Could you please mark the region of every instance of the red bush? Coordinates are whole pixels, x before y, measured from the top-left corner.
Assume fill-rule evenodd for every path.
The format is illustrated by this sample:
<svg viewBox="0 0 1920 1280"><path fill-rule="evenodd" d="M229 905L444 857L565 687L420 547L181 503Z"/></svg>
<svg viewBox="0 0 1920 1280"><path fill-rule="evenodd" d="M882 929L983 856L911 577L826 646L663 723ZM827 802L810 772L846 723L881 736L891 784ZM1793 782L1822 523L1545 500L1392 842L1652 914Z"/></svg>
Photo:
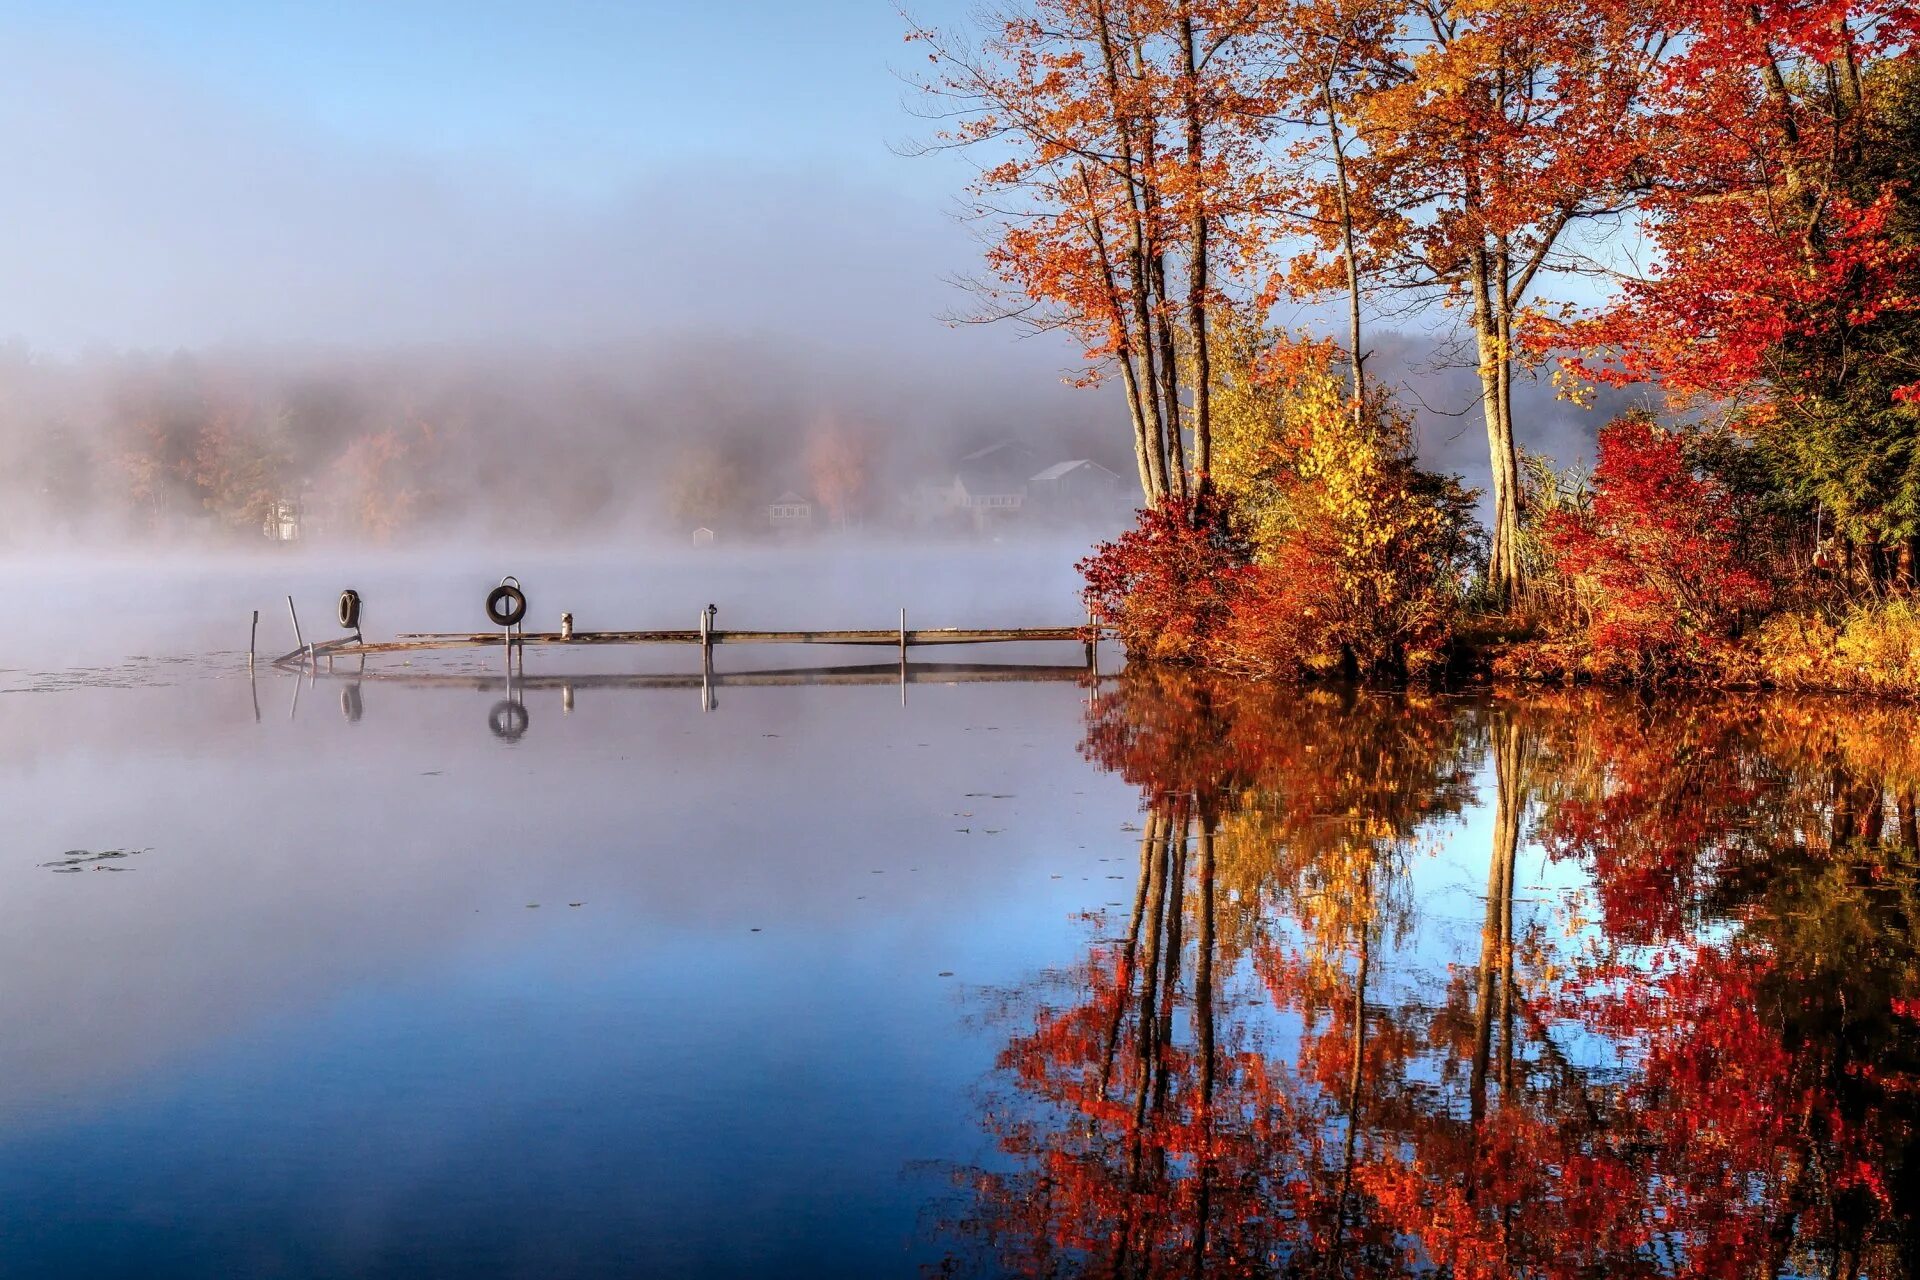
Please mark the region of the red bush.
<svg viewBox="0 0 1920 1280"><path fill-rule="evenodd" d="M1211 659L1213 646L1227 626L1253 553L1250 544L1236 529L1230 499L1212 489L1190 506L1171 501L1140 512L1136 526L1100 547L1076 566L1086 582L1085 597L1095 621L1114 627L1131 657L1160 661L1202 663Z"/></svg>
<svg viewBox="0 0 1920 1280"><path fill-rule="evenodd" d="M1751 566L1747 517L1737 496L1714 478L1694 473L1682 436L1661 429L1644 415L1616 419L1601 431L1590 508L1555 514L1546 524L1546 540L1558 573L1573 583L1584 627L1575 639L1593 673L1651 678L1664 673L1712 666L1745 614L1765 607L1771 598L1771 583Z"/></svg>

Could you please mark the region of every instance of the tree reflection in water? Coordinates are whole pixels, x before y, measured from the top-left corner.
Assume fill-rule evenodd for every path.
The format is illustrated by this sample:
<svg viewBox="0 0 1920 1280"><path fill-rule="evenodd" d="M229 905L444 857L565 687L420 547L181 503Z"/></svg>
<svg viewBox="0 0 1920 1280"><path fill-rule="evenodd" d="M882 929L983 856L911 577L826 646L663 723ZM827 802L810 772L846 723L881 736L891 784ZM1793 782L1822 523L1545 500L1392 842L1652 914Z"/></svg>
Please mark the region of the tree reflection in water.
<svg viewBox="0 0 1920 1280"><path fill-rule="evenodd" d="M1090 710L1086 754L1141 788L1146 815L1131 911L1077 966L1002 995L990 1014L1009 1036L982 1108L1002 1156L990 1167L962 1170L941 1225L948 1273L1111 1276L1920 1276L1916 1119L1920 1117L1920 964L1914 939L1920 714L1859 704L1734 700L1647 705L1582 691L1479 700L1219 686L1186 674L1131 672ZM1443 840L1488 844L1478 946L1435 955L1414 890L1418 867ZM1515 884L1521 850L1538 852L1551 888Z"/></svg>

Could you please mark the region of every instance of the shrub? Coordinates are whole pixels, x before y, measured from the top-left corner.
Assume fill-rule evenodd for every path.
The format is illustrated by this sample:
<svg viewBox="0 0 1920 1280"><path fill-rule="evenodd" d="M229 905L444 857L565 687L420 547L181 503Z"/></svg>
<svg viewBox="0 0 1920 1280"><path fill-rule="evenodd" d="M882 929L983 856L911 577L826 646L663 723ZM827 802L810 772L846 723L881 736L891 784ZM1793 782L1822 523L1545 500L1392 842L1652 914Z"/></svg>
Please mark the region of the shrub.
<svg viewBox="0 0 1920 1280"><path fill-rule="evenodd" d="M1077 564L1086 584L1084 595L1094 620L1114 628L1132 659L1200 664L1213 660L1219 635L1225 630L1252 554L1251 544L1237 531L1231 496L1210 489L1191 505L1169 502L1140 511L1136 525Z"/></svg>
<svg viewBox="0 0 1920 1280"><path fill-rule="evenodd" d="M1134 659L1198 663L1287 679L1348 670L1366 676L1417 674L1438 666L1446 654L1476 546L1470 496L1455 480L1421 470L1412 459L1410 420L1381 399L1356 414L1325 348L1287 347L1280 361L1251 341L1229 350L1233 411L1216 457L1215 485L1200 506L1143 512L1137 527L1080 564L1094 617L1115 627Z"/></svg>
<svg viewBox="0 0 1920 1280"><path fill-rule="evenodd" d="M1421 470L1412 459L1410 420L1387 400L1371 399L1358 414L1325 355L1293 360L1278 413L1263 442L1243 438L1225 481L1253 516L1254 566L1237 598L1219 653L1222 664L1289 678L1345 669L1369 676L1419 674L1444 660L1476 546L1469 494L1453 479Z"/></svg>
<svg viewBox="0 0 1920 1280"><path fill-rule="evenodd" d="M1817 613L1776 614L1755 631L1746 647L1752 666L1760 679L1786 689L1851 691L1909 698L1920 697L1920 606L1906 598L1855 603L1835 622Z"/></svg>
<svg viewBox="0 0 1920 1280"><path fill-rule="evenodd" d="M1648 680L1670 675L1713 674L1730 659L1730 644L1744 615L1764 608L1771 601L1771 583L1751 566L1749 520L1740 500L1715 478L1696 474L1687 459L1684 439L1655 425L1646 415L1629 415L1602 428L1590 504L1558 513L1546 523L1546 537L1558 575L1572 584L1572 617L1559 620L1558 647L1575 655L1579 668L1602 677Z"/></svg>
<svg viewBox="0 0 1920 1280"><path fill-rule="evenodd" d="M1405 451L1405 425L1389 417L1356 423L1343 413L1297 434L1276 511L1256 548L1256 563L1237 599L1223 645L1222 662L1274 675L1319 674L1342 668L1370 676L1419 675L1443 662L1453 632L1474 545L1469 497L1454 480L1419 470Z"/></svg>

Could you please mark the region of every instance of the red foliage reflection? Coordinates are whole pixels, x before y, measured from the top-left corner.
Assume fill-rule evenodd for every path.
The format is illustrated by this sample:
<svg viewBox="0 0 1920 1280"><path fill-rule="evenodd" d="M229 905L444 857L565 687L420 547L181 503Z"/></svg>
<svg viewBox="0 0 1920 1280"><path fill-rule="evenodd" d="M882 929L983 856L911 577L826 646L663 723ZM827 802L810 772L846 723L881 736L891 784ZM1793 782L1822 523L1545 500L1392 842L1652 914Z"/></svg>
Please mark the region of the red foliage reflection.
<svg viewBox="0 0 1920 1280"><path fill-rule="evenodd" d="M1920 1273L1920 961L1914 795L1920 764L1911 712L1771 701L1646 705L1582 693L1485 702L1321 691L1248 692L1184 674L1132 673L1091 711L1086 753L1141 787L1147 814L1132 905L1077 966L1012 993L999 1013L1009 1035L984 1105L1000 1158L957 1175L958 1203L942 1224L951 1273L1115 1276L1913 1276ZM1466 921L1446 878L1466 842L1485 871Z"/></svg>

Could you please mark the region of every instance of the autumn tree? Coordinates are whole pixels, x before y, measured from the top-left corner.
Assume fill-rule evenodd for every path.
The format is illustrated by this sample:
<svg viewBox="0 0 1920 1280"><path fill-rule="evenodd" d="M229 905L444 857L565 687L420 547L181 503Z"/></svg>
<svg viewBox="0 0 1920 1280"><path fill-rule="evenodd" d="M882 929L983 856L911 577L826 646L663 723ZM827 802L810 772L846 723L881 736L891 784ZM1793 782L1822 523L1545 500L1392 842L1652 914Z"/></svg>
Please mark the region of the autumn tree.
<svg viewBox="0 0 1920 1280"><path fill-rule="evenodd" d="M1493 517L1489 584L1497 598L1511 599L1521 586L1519 454L1511 396L1531 307L1548 272L1586 269L1581 233L1632 211L1644 186L1647 92L1658 71L1666 36L1655 8L1611 1L1592 5L1516 0L1496 5L1465 3L1408 4L1392 9L1325 3L1288 6L1279 20L1301 52L1281 100L1303 119L1326 125L1333 163L1303 167L1311 213L1299 226L1320 254L1338 263L1350 289L1355 333L1362 268L1376 287L1432 297L1462 312L1474 346L1491 465ZM1317 260L1311 254L1296 264L1296 278L1313 283Z"/></svg>
<svg viewBox="0 0 1920 1280"><path fill-rule="evenodd" d="M1585 348L1584 372L1611 381L1656 380L1682 408L1721 407L1767 452L1781 488L1801 502L1806 516L1860 550L1883 581L1893 560L1910 567L1920 518L1920 221L1914 195L1920 171L1920 82L1912 45L1920 24L1913 6L1897 0L1845 0L1834 5L1782 0L1747 7L1678 2L1671 10L1678 40L1658 97L1661 144L1650 150L1644 228L1656 251L1648 270L1625 279L1616 299L1563 334Z"/></svg>
<svg viewBox="0 0 1920 1280"><path fill-rule="evenodd" d="M871 474L870 461L872 442L856 434L843 424L828 420L817 423L808 434L804 452L804 462L813 494L834 523L843 527L864 514L870 499Z"/></svg>
<svg viewBox="0 0 1920 1280"><path fill-rule="evenodd" d="M1254 0L1035 0L995 17L988 38L976 44L923 25L911 29L934 67L926 86L934 113L952 121L938 145L975 146L992 152L973 190L973 214L995 226L987 263L1011 297L994 292L988 311L1067 331L1081 342L1088 363L1087 382L1117 374L1124 389L1142 492L1148 506L1196 498L1212 468L1211 326L1226 280L1257 270L1255 220L1266 175L1256 162L1265 117L1250 104L1249 53L1260 24Z"/></svg>
<svg viewBox="0 0 1920 1280"><path fill-rule="evenodd" d="M225 529L257 535L278 501L287 496L291 451L280 422L261 423L253 419L248 405L238 403L214 407L196 435L189 475L204 508Z"/></svg>
<svg viewBox="0 0 1920 1280"><path fill-rule="evenodd" d="M725 452L712 446L694 445L686 448L676 457L666 481L667 508L674 519L681 522L711 525L738 511L745 500L744 476L740 464Z"/></svg>

